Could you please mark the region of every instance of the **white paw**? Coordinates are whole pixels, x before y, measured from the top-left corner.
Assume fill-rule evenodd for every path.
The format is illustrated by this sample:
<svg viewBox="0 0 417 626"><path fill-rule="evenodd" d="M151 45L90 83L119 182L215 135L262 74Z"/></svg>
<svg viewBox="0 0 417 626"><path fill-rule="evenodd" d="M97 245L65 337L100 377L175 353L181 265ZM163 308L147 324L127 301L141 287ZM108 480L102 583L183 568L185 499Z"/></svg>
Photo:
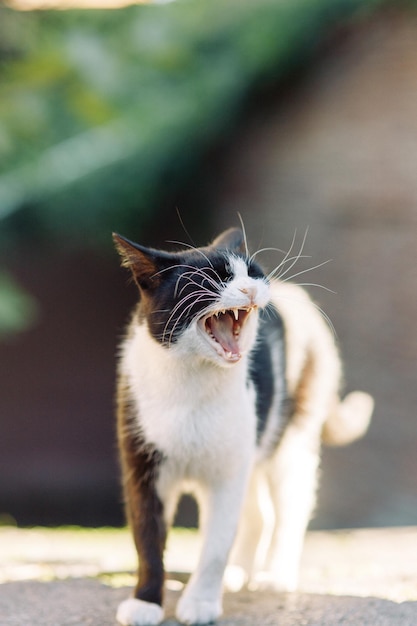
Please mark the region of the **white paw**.
<svg viewBox="0 0 417 626"><path fill-rule="evenodd" d="M176 616L179 621L185 624L191 625L204 624L209 624L213 622L221 615L222 611L221 602L217 600L216 601L212 601L204 599L182 596L178 603L176 611Z"/></svg>
<svg viewBox="0 0 417 626"><path fill-rule="evenodd" d="M266 571L257 572L251 580L248 586L250 590L255 591L291 592L296 591L298 585L298 581L296 576L285 574L279 574L275 572Z"/></svg>
<svg viewBox="0 0 417 626"><path fill-rule="evenodd" d="M154 626L160 623L163 619L164 615L162 607L157 604L144 601L133 598L129 598L121 603L118 608L116 616L117 621L123 626Z"/></svg>
<svg viewBox="0 0 417 626"><path fill-rule="evenodd" d="M224 586L227 591L234 592L238 592L244 588L248 581L248 576L245 570L241 567L237 565L228 565L226 568L223 580Z"/></svg>

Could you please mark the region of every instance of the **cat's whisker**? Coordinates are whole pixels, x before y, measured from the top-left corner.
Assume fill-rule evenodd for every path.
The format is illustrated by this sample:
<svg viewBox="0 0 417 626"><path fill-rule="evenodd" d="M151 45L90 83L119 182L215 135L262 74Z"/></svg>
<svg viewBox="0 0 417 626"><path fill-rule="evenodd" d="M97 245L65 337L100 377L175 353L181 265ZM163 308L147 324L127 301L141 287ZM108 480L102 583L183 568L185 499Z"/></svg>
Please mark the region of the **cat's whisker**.
<svg viewBox="0 0 417 626"><path fill-rule="evenodd" d="M209 289L202 284L201 285L194 280L188 277L194 276L195 274L202 275L204 280L207 280L208 283L215 287L215 292L213 291L212 293L217 293L219 285L201 268L197 268L192 272L186 272L180 276L176 284L174 293L175 297L180 296L189 283L194 284L210 291ZM177 289L179 282L181 278L186 279L186 283L179 293L177 293Z"/></svg>
<svg viewBox="0 0 417 626"><path fill-rule="evenodd" d="M215 288L217 293L219 285L205 270L214 271L211 267L207 268L197 268L190 266L182 266L184 267L188 267L193 271L185 272L180 275L177 281L174 292L174 296L176 297L181 294L184 288L181 291L179 295L177 292L179 283L181 279L186 279L191 280L187 278L196 274L203 276L204 279ZM218 277L221 285L223 285L223 281ZM214 273L218 276L217 272Z"/></svg>
<svg viewBox="0 0 417 626"><path fill-rule="evenodd" d="M194 292L188 296L192 297L191 303L187 305L178 317L170 333L168 344L171 345L172 340L175 330L181 321L182 317L186 315L191 309L196 304L207 300L213 303L212 298L208 298L206 294L203 293L199 296L195 294L199 292ZM204 314L199 310L199 317ZM171 316L167 323L166 327L168 326L169 322L172 318ZM209 311L211 307L208 307ZM165 329L164 334L165 336Z"/></svg>
<svg viewBox="0 0 417 626"><path fill-rule="evenodd" d="M295 244L296 239L297 235L297 229L295 229L294 233L290 247L287 252L283 260L284 261L289 257L292 251Z"/></svg>
<svg viewBox="0 0 417 626"><path fill-rule="evenodd" d="M283 282L289 281L293 281L294 279L295 278L301 275L319 268L331 262L332 260L333 259L329 259L327 260L322 262L316 265L309 268L307 268L298 272L297 273L287 277ZM282 276L285 274L283 274L278 278L282 281Z"/></svg>
<svg viewBox="0 0 417 626"><path fill-rule="evenodd" d="M199 283L190 279L188 279L186 284L185 284L181 290L177 295L177 297L181 297L184 290L191 286L192 285L196 286L200 291L204 291L204 292L213 296L217 296L217 292L215 292L204 286L199 284Z"/></svg>
<svg viewBox="0 0 417 626"><path fill-rule="evenodd" d="M214 286L216 290L218 289L219 285L224 285L224 283L219 275L217 271L214 270L214 268L196 268L196 272L198 273L202 273L206 280ZM208 270L214 273L216 278L218 282L205 271Z"/></svg>
<svg viewBox="0 0 417 626"><path fill-rule="evenodd" d="M206 269L213 272L218 278L221 283L221 280L217 273L213 267L201 268L197 268L194 266L186 264L181 264L179 263L162 269L155 273L149 278L154 278L161 274L171 270L180 268L192 270L193 273L198 272L196 273L202 272ZM213 278L212 280L205 272L205 276L207 276L207 279L213 281L213 284L216 284ZM185 274L181 274L179 278L180 279Z"/></svg>
<svg viewBox="0 0 417 626"><path fill-rule="evenodd" d="M190 284L190 285L194 285L197 289L195 291L191 292L193 294L198 293L203 294L212 299L213 300L217 298L218 294L208 289L203 287L203 288L195 282L191 283ZM181 297L183 297L183 298L188 296L186 295Z"/></svg>
<svg viewBox="0 0 417 626"><path fill-rule="evenodd" d="M313 302L313 305L318 311L327 323L332 333L335 340L337 339L337 335L336 330L329 316L317 303Z"/></svg>
<svg viewBox="0 0 417 626"><path fill-rule="evenodd" d="M292 251L295 244L297 233L297 229L295 229L291 244L283 259L280 263L275 270L266 277L269 282L270 279L280 267L286 263ZM266 250L268 248L264 248L259 251ZM284 253L285 252L278 249L279 251Z"/></svg>
<svg viewBox="0 0 417 626"><path fill-rule="evenodd" d="M326 322L333 335L334 338L337 339L337 334L334 326L330 318L320 306L312 300L309 300L309 304L313 306L320 314ZM299 303L302 305L305 305L305 300L291 296L284 296L280 294L278 299Z"/></svg>
<svg viewBox="0 0 417 626"><path fill-rule="evenodd" d="M293 261L297 262L300 258L301 259L311 258L311 255L295 255L297 256L290 257L286 259L281 261L267 276L267 279L270 280L273 278L280 278L281 275L280 272L283 268L286 263L290 263ZM295 264L296 263L294 263L291 267Z"/></svg>
<svg viewBox="0 0 417 626"><path fill-rule="evenodd" d="M193 245L196 247L192 237L187 229L180 213L180 211L178 207L176 207L176 210L177 216L182 227L185 233Z"/></svg>
<svg viewBox="0 0 417 626"><path fill-rule="evenodd" d="M263 313L268 317L268 320L272 319L273 315L275 314L275 310L273 306L272 302L268 302L266 306L262 309Z"/></svg>
<svg viewBox="0 0 417 626"><path fill-rule="evenodd" d="M176 305L172 311L165 324L164 329L162 335L162 340L165 341L165 336L169 326L173 318L182 305L189 299L193 298L194 296L194 292L193 292L179 301Z"/></svg>
<svg viewBox="0 0 417 626"><path fill-rule="evenodd" d="M175 308L176 312L187 303L188 300L192 300L192 304L202 301L206 300L212 302L216 301L212 294L203 290L196 290L184 297L178 304ZM184 313L182 311L180 318ZM188 310L188 306L187 308L186 310Z"/></svg>
<svg viewBox="0 0 417 626"><path fill-rule="evenodd" d="M320 288L326 291L336 295L338 293L337 292L321 284L317 283L295 283L299 286L304 287L315 287Z"/></svg>
<svg viewBox="0 0 417 626"><path fill-rule="evenodd" d="M304 248L308 232L308 226L304 234L304 235L298 254L296 254L291 264L282 273L278 274L278 278L280 278L280 279L288 273L296 264L301 257L302 259L302 255ZM287 256L285 260L286 262L287 258ZM295 239L293 239L294 243Z"/></svg>
<svg viewBox="0 0 417 626"><path fill-rule="evenodd" d="M178 278L175 285L174 292L174 298L181 297L181 295L184 289L190 281L189 282L188 276L192 276L195 272L195 268L194 267L193 271L190 271L182 273ZM182 288L180 292L178 294L179 285L181 280L185 280L187 279L186 285Z"/></svg>
<svg viewBox="0 0 417 626"><path fill-rule="evenodd" d="M168 345L171 345L172 338L176 328L180 321L181 316L187 312L191 309L194 303L190 303L192 304L188 305L185 311L181 313L181 315L177 320L174 325L173 329L171 331ZM201 318L208 314L212 309L213 302L210 301L210 305L201 311L198 312L198 318ZM205 298L201 297L196 300L196 302L203 302Z"/></svg>
<svg viewBox="0 0 417 626"><path fill-rule="evenodd" d="M152 279L168 271L181 267L191 267L191 266L179 264L175 264L168 267L164 268L153 274L152 274L150 278Z"/></svg>
<svg viewBox="0 0 417 626"><path fill-rule="evenodd" d="M176 283L174 291L174 297L180 297L182 293L189 283L196 284L199 286L206 289L204 286L197 283L189 278L190 276L194 276L194 274L203 274L204 278L210 279L209 278L204 271L200 270L195 270L193 271L185 272L179 276ZM179 284L181 280L185 280L187 282L178 294Z"/></svg>
<svg viewBox="0 0 417 626"><path fill-rule="evenodd" d="M241 215L239 211L237 214L240 222L243 234L245 250L246 251L246 255L248 258L250 257L249 252L247 238L246 231L242 216Z"/></svg>
<svg viewBox="0 0 417 626"><path fill-rule="evenodd" d="M287 253L283 250L278 248L272 247L267 247L259 249L255 252L249 257L249 261L251 262L251 261L255 260L256 256L261 253L270 251L277 252L284 254L286 254Z"/></svg>
<svg viewBox="0 0 417 626"><path fill-rule="evenodd" d="M206 299L212 302L214 301L213 294L206 290L195 290L183 297L176 305L172 311L165 325L163 333L163 338L165 341L165 336L169 326L172 320L180 309L187 303L187 301L191 300L191 304L182 311L177 320L175 326L178 324L181 319L189 309L196 303ZM170 344L172 337L172 330L169 342Z"/></svg>
<svg viewBox="0 0 417 626"><path fill-rule="evenodd" d="M213 265L207 255L199 248L194 245L188 244L184 242L174 240L170 240L166 243L172 243L178 245L180 245L193 250L201 254L209 264L214 271L214 269Z"/></svg>

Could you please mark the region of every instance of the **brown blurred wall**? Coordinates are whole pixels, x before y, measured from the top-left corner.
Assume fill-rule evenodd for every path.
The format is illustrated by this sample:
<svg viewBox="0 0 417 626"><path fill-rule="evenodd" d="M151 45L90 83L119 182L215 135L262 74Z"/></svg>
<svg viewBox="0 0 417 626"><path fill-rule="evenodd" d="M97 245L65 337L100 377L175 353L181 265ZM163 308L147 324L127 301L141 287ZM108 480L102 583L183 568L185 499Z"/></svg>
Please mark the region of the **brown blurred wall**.
<svg viewBox="0 0 417 626"><path fill-rule="evenodd" d="M259 101L240 126L232 143L207 159L206 188L200 188L201 207L211 207L211 233L237 223L237 210L242 214L253 249L263 246L289 247L296 229L298 246L308 226L305 253L312 256L299 269L332 259L331 263L298 278L300 282L318 282L338 293L310 288L332 320L345 357L347 389L363 388L376 395L376 414L369 434L364 440L345 449L324 451L322 485L314 527L413 524L417 516L416 456L417 290L417 47L417 19L414 14L390 13L347 35L297 85ZM108 524L122 522L113 423L114 368L117 342L135 294L115 255L59 255L44 250L26 249L7 262L14 274L41 303L41 318L35 327L0 346L0 513L11 514L20 524L63 523ZM186 238L179 224L172 236L149 234L148 244L155 245L168 238ZM264 261L271 269L282 257L271 252ZM173 200L171 222L177 221ZM193 201L198 202L198 192L194 188Z"/></svg>

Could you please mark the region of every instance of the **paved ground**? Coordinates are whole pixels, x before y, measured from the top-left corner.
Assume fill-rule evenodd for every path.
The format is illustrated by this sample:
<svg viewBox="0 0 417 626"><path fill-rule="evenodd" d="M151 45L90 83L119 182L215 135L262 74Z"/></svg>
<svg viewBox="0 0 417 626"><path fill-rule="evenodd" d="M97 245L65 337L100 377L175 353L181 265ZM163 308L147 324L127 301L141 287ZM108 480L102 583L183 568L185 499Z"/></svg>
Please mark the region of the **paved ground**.
<svg viewBox="0 0 417 626"><path fill-rule="evenodd" d="M333 626L340 624L356 626L415 626L417 619L417 603L409 602L398 604L380 599L310 595L305 594L285 596L264 593L263 594L241 594L225 596L225 616L218 622L223 626ZM115 626L114 613L118 602L126 596L126 590L111 588L95 580L79 579L70 581L40 582L24 582L7 584L0 587L1 626ZM164 624L172 626L178 624L172 617L178 592L168 591L167 596L167 619Z"/></svg>
<svg viewBox="0 0 417 626"><path fill-rule="evenodd" d="M308 533L301 574L301 592L297 594L248 593L225 594L224 605L225 613L219 624L225 626L334 626L339 624L361 626L415 626L417 622L417 527L404 529L319 532ZM2 557L0 570L0 626L115 626L114 614L118 602L128 594L134 578L129 572L134 562L133 550L127 531L77 531L19 530L0 528L0 553ZM178 623L173 618L175 604L187 572L192 568L198 549L198 539L194 533L174 533L168 547L166 560L170 570L178 573L168 575L166 596L166 626Z"/></svg>

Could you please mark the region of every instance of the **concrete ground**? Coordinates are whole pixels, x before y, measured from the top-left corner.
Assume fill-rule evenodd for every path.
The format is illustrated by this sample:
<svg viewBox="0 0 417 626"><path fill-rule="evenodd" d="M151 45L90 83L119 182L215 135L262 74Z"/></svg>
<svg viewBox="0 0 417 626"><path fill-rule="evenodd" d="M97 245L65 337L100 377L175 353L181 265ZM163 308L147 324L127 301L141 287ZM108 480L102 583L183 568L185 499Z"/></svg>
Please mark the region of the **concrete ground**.
<svg viewBox="0 0 417 626"><path fill-rule="evenodd" d="M310 532L307 537L301 572L300 592L296 594L245 592L235 594L225 593L224 616L219 622L223 626L334 626L339 624L361 626L415 626L417 622L417 528L319 532ZM115 626L115 610L119 602L129 594L133 583L134 553L129 534L124 530L22 530L4 527L0 532L0 614L0 626ZM169 571L166 594L166 626L178 624L173 617L175 604L187 575L195 563L199 542L195 533L175 531L172 536L167 549L166 561Z"/></svg>

